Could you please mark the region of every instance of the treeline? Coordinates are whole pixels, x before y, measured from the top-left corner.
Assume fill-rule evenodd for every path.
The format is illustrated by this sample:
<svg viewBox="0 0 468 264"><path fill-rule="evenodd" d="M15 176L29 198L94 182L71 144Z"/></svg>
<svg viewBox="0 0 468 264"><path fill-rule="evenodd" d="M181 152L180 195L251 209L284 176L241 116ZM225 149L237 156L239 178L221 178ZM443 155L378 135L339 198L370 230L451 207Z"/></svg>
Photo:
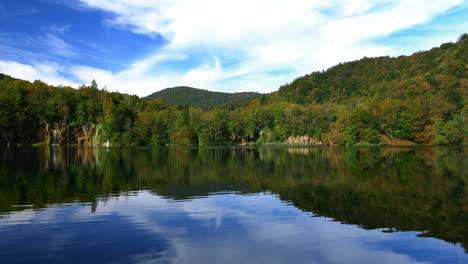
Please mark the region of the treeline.
<svg viewBox="0 0 468 264"><path fill-rule="evenodd" d="M396 58L367 58L357 61L338 65L324 72L317 72L301 77L282 87L276 92L251 101L246 107L240 104L228 107L206 109L185 105L171 106L159 98L150 102L142 98L100 90L96 83L76 89L68 87L53 87L39 81L31 83L0 74L0 143L15 144L50 143L50 127L58 128L59 134L69 133L70 128L96 126L94 145L109 141L114 145L154 146L177 145L198 145L202 146L219 145L281 143L291 137L306 137L308 142L331 145L380 144L404 145L411 144L466 144L468 131L466 120L468 112L467 102L468 86L468 38L465 33L456 43L447 43L430 50ZM83 141L68 139L59 143L79 144ZM70 137L79 137L76 132Z"/></svg>
<svg viewBox="0 0 468 264"><path fill-rule="evenodd" d="M103 134L102 138L115 138L117 142L124 144L130 144L132 140L129 136L138 115L145 107L146 101L138 97L98 89L96 81L89 86L81 86L78 90L70 87L56 87L48 85L40 80L32 83L0 74L0 143L17 144L47 143L46 138L50 137L50 130L55 129L95 125L99 125Z"/></svg>

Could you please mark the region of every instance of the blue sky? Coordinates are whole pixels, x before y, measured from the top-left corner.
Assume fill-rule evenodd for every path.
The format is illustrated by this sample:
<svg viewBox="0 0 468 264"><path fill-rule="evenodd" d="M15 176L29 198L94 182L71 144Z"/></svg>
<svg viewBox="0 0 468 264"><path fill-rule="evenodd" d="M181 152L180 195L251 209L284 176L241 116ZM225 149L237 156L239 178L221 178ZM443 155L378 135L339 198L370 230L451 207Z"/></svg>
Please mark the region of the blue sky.
<svg viewBox="0 0 468 264"><path fill-rule="evenodd" d="M246 0L231 1L209 0L35 0L1 0L0 8L0 72L31 81L40 79L54 85L68 85L76 87L93 79L109 90L132 93L143 96L168 87L183 85L228 92L249 91L270 92L299 76L315 71L325 69L338 63L368 57L407 54L437 46L444 42L454 41L468 29L468 2L460 0L335 0L300 1Z"/></svg>

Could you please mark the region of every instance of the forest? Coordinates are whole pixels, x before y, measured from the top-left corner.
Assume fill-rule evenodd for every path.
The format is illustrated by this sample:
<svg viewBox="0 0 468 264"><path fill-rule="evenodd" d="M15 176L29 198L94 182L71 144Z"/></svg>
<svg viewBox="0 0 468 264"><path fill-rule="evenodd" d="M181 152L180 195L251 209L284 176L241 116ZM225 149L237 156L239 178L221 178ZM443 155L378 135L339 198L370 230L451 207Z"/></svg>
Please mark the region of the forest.
<svg viewBox="0 0 468 264"><path fill-rule="evenodd" d="M218 107L234 107L248 104L252 100L260 98L262 94L254 92L225 93L221 92L216 92L200 89L189 87L180 86L180 87L167 88L145 97L146 101L150 101L161 98L169 105L185 105L203 108L206 109Z"/></svg>
<svg viewBox="0 0 468 264"><path fill-rule="evenodd" d="M216 105L209 108L184 104L167 103L161 98L150 100L136 96L105 91L94 81L89 85L83 85L77 89L69 87L55 87L38 80L32 83L0 74L0 145L98 145L127 146L196 146L274 144L338 145L355 146L388 145L459 145L468 143L467 107L468 83L468 35L463 33L455 43L446 43L428 51L418 52L410 56L367 58L337 65L325 71L308 74L280 87L278 91L247 102Z"/></svg>

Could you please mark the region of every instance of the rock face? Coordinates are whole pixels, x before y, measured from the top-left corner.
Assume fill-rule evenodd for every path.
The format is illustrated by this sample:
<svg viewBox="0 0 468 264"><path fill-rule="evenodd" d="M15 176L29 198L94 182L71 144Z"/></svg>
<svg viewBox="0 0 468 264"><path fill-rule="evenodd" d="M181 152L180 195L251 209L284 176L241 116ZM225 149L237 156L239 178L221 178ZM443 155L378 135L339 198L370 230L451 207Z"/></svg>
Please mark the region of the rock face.
<svg viewBox="0 0 468 264"><path fill-rule="evenodd" d="M74 127L73 133L74 137L73 137L76 141L76 145L89 145L87 146L93 145L97 142L95 142L96 137L95 137L97 130L95 125L84 125L86 126L82 126Z"/></svg>
<svg viewBox="0 0 468 264"><path fill-rule="evenodd" d="M57 124L53 125L45 124L45 130L42 134L42 142L46 145L83 145L90 146L95 144L96 139L97 127L91 124L87 125L77 126L68 126L64 124Z"/></svg>
<svg viewBox="0 0 468 264"><path fill-rule="evenodd" d="M322 142L314 138L306 136L291 136L285 140L285 144L286 143L294 145L322 145Z"/></svg>

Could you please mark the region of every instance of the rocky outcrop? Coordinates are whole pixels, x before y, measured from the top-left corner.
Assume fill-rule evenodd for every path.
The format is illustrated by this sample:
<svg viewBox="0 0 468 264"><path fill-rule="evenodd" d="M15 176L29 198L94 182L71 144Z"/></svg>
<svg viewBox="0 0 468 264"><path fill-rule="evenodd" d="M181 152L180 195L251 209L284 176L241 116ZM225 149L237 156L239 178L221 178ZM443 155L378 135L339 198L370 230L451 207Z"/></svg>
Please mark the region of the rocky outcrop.
<svg viewBox="0 0 468 264"><path fill-rule="evenodd" d="M99 139L96 135L98 134L98 127L92 124L84 125L79 125L71 126L64 124L53 124L55 125L46 124L44 127L44 131L42 134L42 140L43 144L48 145L83 145L85 146L100 145Z"/></svg>
<svg viewBox="0 0 468 264"><path fill-rule="evenodd" d="M307 136L289 136L285 141L285 143L295 145L322 145L322 142L314 138Z"/></svg>
<svg viewBox="0 0 468 264"><path fill-rule="evenodd" d="M95 137L97 129L96 126L91 124L92 125L89 125L73 127L71 132L70 133L72 137L73 143L75 145L95 145L95 141L96 137Z"/></svg>

